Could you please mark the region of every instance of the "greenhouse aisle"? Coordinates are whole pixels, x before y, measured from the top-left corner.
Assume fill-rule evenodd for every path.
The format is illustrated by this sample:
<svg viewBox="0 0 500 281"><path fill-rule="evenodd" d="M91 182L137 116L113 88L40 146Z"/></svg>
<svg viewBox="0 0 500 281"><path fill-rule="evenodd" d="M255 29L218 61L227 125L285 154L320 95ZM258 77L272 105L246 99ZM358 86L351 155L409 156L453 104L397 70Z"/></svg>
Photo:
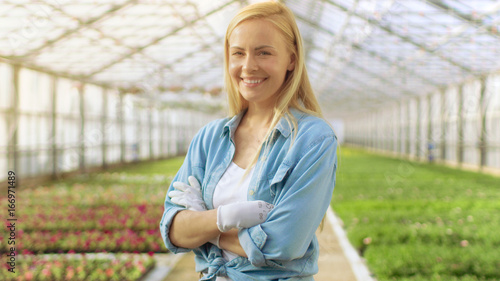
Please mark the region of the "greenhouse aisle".
<svg viewBox="0 0 500 281"><path fill-rule="evenodd" d="M316 234L318 238L320 246L319 269L319 273L314 277L316 281L355 281L357 280L351 267L350 263L341 246L338 235L334 232L334 228L331 221L327 219L324 226L323 230L318 230ZM163 281L193 280L198 280L198 273L195 272L194 253L190 253L183 256L172 271L168 275Z"/></svg>

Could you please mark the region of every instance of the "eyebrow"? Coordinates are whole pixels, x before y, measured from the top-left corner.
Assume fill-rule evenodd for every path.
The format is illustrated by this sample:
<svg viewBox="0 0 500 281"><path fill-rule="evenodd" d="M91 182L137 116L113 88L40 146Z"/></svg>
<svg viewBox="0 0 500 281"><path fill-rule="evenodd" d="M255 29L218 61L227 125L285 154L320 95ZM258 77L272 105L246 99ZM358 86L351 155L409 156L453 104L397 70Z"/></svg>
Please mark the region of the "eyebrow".
<svg viewBox="0 0 500 281"><path fill-rule="evenodd" d="M258 50L266 48L271 48L276 49L272 46L268 45L262 45L257 47L256 46L255 50ZM230 46L231 49L234 49L232 48L237 49L244 50L244 48L237 46Z"/></svg>

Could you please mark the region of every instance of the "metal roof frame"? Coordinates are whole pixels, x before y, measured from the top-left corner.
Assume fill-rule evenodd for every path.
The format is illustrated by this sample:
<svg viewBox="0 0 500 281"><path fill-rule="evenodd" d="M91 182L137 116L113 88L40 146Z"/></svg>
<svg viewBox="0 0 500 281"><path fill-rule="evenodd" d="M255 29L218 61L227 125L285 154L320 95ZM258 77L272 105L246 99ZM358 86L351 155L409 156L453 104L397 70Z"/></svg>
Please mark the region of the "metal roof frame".
<svg viewBox="0 0 500 281"><path fill-rule="evenodd" d="M142 93L150 97L178 91L183 88L194 91L207 92L221 91L222 85L223 40L227 23L239 8L255 1L231 0L161 0L105 0L101 1L67 0L60 4L57 0L21 1L4 0L0 5L0 62L21 66L53 75L127 92ZM500 62L494 58L500 57L500 2L492 0L316 0L283 0L294 12L303 36L306 57L312 84L327 114L335 107L335 115L350 115L356 110L371 110L385 103L398 102L402 99L420 96L475 77L481 79L489 73L500 71Z"/></svg>

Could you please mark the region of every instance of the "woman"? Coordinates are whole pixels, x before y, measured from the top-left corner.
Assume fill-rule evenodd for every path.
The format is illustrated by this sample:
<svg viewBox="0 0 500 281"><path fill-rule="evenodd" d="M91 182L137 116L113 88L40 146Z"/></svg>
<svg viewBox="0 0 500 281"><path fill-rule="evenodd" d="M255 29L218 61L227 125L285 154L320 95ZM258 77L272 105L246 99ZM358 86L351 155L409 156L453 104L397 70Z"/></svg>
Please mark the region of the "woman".
<svg viewBox="0 0 500 281"><path fill-rule="evenodd" d="M251 5L241 10L229 24L225 39L225 82L231 118L213 121L207 125L194 137L182 166L177 174L165 200L165 211L160 224L161 234L168 249L175 253L194 251L196 255L196 271L202 273L202 280L313 280L313 276L318 270L317 264L319 249L315 233L330 203L335 181L337 140L333 130L321 117L320 108L311 88L305 67L302 41L292 12L281 3L265 2Z"/></svg>

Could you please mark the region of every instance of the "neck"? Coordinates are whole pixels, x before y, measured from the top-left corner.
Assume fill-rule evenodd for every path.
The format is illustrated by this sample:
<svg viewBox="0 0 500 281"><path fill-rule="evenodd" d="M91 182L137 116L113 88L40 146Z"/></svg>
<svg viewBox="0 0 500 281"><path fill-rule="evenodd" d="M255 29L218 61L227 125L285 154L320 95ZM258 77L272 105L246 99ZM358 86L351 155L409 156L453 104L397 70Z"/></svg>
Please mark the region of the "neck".
<svg viewBox="0 0 500 281"><path fill-rule="evenodd" d="M264 127L269 128L270 125L273 119L274 114L274 110L273 107L269 107L253 106L250 104L246 113L244 117L245 121L245 123L251 127L255 128Z"/></svg>

